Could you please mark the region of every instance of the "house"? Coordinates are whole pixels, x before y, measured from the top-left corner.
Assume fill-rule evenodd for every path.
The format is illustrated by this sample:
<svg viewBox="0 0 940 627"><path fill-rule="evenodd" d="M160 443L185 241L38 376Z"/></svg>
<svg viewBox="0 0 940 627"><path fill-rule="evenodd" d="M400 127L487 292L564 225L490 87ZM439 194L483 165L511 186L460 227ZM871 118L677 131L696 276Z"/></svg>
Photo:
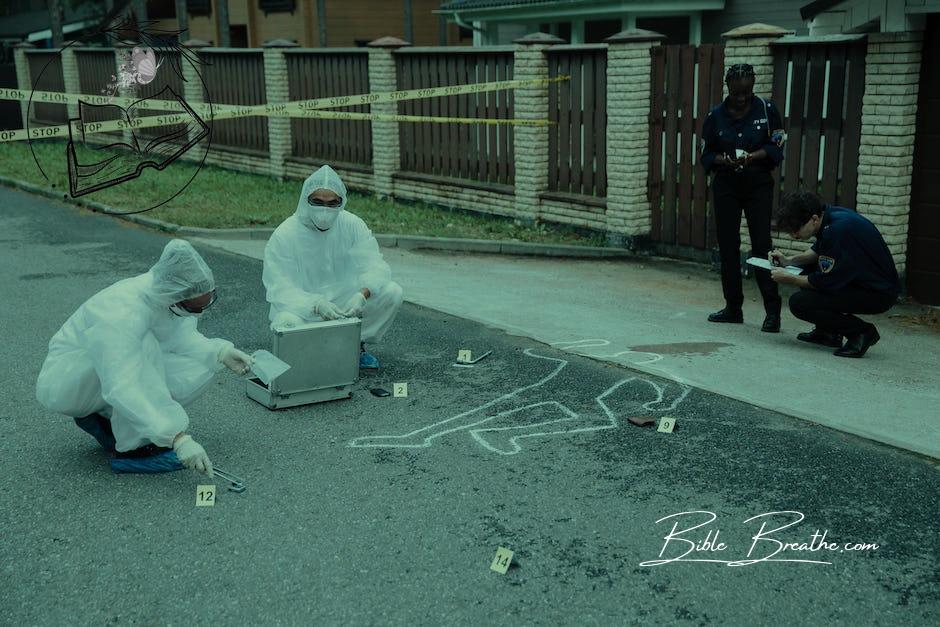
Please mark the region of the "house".
<svg viewBox="0 0 940 627"><path fill-rule="evenodd" d="M743 24L757 22L770 23L800 34L807 34L807 28L799 11L805 0L665 0L654 3L643 0L449 0L437 12L462 27L472 29L474 45L495 45L511 43L516 38L539 31L553 34L573 44L602 42L606 38L622 30L639 28L665 34L669 44L719 43L721 34Z"/></svg>
<svg viewBox="0 0 940 627"><path fill-rule="evenodd" d="M439 0L281 0L187 0L189 37L210 42L216 45L224 45L222 3L227 2L228 39L230 47L259 47L269 40L291 40L303 47L347 47L362 46L375 39L389 35L398 37L422 46L471 44L470 30L463 31L457 24L449 24L433 12L440 4ZM169 5L169 15L160 15L165 28L175 28L175 18L172 0L151 0L151 4Z"/></svg>
<svg viewBox="0 0 940 627"><path fill-rule="evenodd" d="M219 46L242 47L259 47L270 40L291 40L303 47L355 47L384 36L392 35L422 46L443 45L471 45L472 31L450 23L433 12L441 5L438 0L184 0L188 18L181 24L176 15L177 0L59 0L63 8L63 28L65 39L81 39L88 41L87 35L100 24L100 20L111 8L124 6L141 21L152 22L150 29L174 32L185 29L183 40L194 38ZM0 5L0 43L6 48L26 40L38 47L53 47L48 0L4 0Z"/></svg>

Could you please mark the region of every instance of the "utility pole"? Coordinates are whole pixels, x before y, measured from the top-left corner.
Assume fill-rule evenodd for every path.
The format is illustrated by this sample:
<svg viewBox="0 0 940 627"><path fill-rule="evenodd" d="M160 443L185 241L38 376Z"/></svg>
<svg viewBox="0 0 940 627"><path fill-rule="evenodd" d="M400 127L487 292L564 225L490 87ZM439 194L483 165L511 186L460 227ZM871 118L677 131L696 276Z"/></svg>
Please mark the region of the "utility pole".
<svg viewBox="0 0 940 627"><path fill-rule="evenodd" d="M317 0L317 20L318 18L319 47L327 47L326 11L325 0Z"/></svg>
<svg viewBox="0 0 940 627"><path fill-rule="evenodd" d="M51 19L52 48L59 48L63 45L64 39L62 17L62 0L48 0L48 8L50 13Z"/></svg>
<svg viewBox="0 0 940 627"><path fill-rule="evenodd" d="M404 0L404 14L405 26L404 39L410 43L414 43L413 21L412 0Z"/></svg>
<svg viewBox="0 0 940 627"><path fill-rule="evenodd" d="M181 43L189 39L187 3L186 0L175 0L175 5L179 34L179 42Z"/></svg>
<svg viewBox="0 0 940 627"><path fill-rule="evenodd" d="M143 31L145 28L145 24L148 20L147 4L147 0L135 0L133 12L134 12L137 22L138 31Z"/></svg>
<svg viewBox="0 0 940 627"><path fill-rule="evenodd" d="M219 37L219 47L231 47L230 34L229 13L228 0L217 0Z"/></svg>

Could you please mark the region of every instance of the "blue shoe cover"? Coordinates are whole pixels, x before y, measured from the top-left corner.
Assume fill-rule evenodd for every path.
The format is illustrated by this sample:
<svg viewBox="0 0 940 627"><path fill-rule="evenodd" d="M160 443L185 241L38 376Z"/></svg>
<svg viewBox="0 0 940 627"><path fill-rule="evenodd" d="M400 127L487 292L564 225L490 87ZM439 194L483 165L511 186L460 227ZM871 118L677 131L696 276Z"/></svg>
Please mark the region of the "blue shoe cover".
<svg viewBox="0 0 940 627"><path fill-rule="evenodd" d="M96 413L81 418L77 417L73 418L76 425L84 431L92 435L105 450L109 452L115 452L115 439L109 421L104 417Z"/></svg>
<svg viewBox="0 0 940 627"><path fill-rule="evenodd" d="M376 357L369 353L365 351L360 353L359 366L360 368L369 369L379 369L379 362Z"/></svg>
<svg viewBox="0 0 940 627"><path fill-rule="evenodd" d="M168 472L184 469L175 452L171 450L153 456L138 458L112 458L110 461L112 471L116 473L141 473L148 474Z"/></svg>

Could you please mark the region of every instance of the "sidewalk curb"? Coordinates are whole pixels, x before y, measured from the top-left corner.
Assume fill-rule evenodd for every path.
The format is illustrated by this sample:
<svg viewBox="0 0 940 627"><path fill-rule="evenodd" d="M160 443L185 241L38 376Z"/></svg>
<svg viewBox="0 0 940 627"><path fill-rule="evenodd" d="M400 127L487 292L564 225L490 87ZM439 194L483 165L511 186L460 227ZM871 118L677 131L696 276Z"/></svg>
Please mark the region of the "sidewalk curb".
<svg viewBox="0 0 940 627"><path fill-rule="evenodd" d="M374 234L380 246L391 248L435 250L515 255L580 258L646 258L627 248L604 248L585 246L518 242L389 234ZM98 202L76 198L20 180L0 176L0 184L5 186L83 207L144 226L177 235L226 240L267 240L275 228L230 228L216 229L182 226L143 216L139 214L126 214Z"/></svg>

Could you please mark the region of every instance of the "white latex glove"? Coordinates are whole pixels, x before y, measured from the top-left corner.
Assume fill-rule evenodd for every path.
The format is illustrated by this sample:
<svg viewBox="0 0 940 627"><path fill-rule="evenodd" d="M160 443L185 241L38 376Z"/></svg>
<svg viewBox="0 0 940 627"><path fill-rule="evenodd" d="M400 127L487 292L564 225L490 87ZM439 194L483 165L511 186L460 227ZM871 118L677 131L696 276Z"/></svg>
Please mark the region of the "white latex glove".
<svg viewBox="0 0 940 627"><path fill-rule="evenodd" d="M361 317L362 312L367 300L361 292L356 292L345 305L343 309L344 314L348 317Z"/></svg>
<svg viewBox="0 0 940 627"><path fill-rule="evenodd" d="M312 310L312 314L319 316L325 320L335 320L344 317L344 312L334 303L324 298L318 301L314 306Z"/></svg>
<svg viewBox="0 0 940 627"><path fill-rule="evenodd" d="M240 375L244 375L248 373L253 362L253 360L251 356L233 347L224 349L219 353L218 360L235 373Z"/></svg>
<svg viewBox="0 0 940 627"><path fill-rule="evenodd" d="M181 463L187 468L196 470L205 474L211 477L213 473L212 465L204 448L194 440L187 434L176 440L173 444L173 448Z"/></svg>

